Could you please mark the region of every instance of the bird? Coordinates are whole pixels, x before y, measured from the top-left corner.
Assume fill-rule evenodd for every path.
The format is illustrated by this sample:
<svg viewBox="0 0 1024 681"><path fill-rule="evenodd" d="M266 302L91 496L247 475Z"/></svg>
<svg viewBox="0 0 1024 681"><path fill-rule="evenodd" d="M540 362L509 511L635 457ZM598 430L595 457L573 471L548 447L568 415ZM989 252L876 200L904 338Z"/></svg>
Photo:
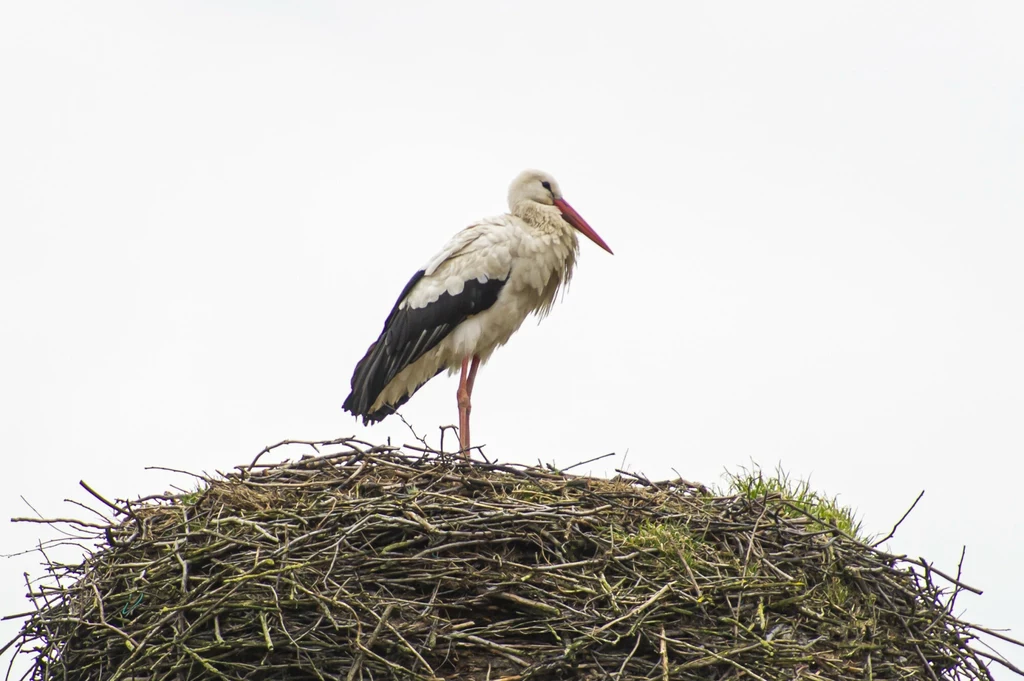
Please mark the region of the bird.
<svg viewBox="0 0 1024 681"><path fill-rule="evenodd" d="M560 291L569 284L579 253L578 231L611 255L613 251L564 198L559 185L551 175L538 170L524 170L511 182L508 192L508 213L480 220L456 233L445 246L409 279L385 321L382 332L355 367L351 380L351 390L342 407L367 425L382 420L407 402L421 386L444 370L461 375L456 393L459 416L460 454L468 460L471 447L470 418L472 392L479 367L487 361L495 349L505 344L531 313L542 319L549 313Z"/></svg>

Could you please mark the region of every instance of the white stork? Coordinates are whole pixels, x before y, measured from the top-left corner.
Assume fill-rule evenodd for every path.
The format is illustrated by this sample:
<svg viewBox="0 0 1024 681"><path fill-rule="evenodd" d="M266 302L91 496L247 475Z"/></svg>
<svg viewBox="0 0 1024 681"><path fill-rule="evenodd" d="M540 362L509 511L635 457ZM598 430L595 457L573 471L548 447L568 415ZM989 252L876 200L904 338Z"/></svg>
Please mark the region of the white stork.
<svg viewBox="0 0 1024 681"><path fill-rule="evenodd" d="M342 407L368 424L392 414L431 378L447 368L451 374L462 368L457 395L461 452L467 457L470 447L470 424L471 396L477 371L496 348L506 343L531 312L546 317L560 289L570 281L579 248L576 230L610 253L611 249L564 199L557 183L549 174L527 169L512 181L508 192L509 213L480 221L458 232L445 247L409 280L386 320L382 332L357 365L351 380L351 392Z"/></svg>

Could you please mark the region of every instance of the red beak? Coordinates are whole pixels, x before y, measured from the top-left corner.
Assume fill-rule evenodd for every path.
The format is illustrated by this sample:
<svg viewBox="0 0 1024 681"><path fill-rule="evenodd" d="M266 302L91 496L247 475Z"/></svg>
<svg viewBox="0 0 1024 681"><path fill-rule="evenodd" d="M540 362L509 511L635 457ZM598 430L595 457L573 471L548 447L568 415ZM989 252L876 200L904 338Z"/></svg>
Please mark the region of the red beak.
<svg viewBox="0 0 1024 681"><path fill-rule="evenodd" d="M563 217L570 225L583 234L600 247L611 254L614 254L609 247L603 240L587 223L564 199L554 199L553 203L561 212Z"/></svg>

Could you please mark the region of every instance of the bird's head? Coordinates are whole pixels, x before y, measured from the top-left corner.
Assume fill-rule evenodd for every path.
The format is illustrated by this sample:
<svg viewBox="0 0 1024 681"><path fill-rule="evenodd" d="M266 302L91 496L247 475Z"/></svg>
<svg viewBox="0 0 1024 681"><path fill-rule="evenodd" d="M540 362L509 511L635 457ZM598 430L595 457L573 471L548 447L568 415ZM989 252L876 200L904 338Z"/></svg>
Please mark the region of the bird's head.
<svg viewBox="0 0 1024 681"><path fill-rule="evenodd" d="M515 211L516 206L524 202L531 202L557 208L566 222L609 253L613 252L604 241L564 199L557 181L547 173L537 170L525 170L514 179L509 188L508 200L510 210Z"/></svg>

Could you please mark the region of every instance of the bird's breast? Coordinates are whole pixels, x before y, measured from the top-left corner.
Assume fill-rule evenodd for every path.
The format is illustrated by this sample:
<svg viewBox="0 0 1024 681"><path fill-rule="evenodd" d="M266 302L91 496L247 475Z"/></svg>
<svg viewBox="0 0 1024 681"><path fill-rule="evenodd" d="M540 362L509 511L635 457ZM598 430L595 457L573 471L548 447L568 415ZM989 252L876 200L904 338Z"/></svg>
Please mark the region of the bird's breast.
<svg viewBox="0 0 1024 681"><path fill-rule="evenodd" d="M494 349L505 344L531 314L546 315L557 296L558 292L571 275L575 259L574 244L555 239L524 238L512 247L508 279L493 306L481 313L467 319L454 331L450 342L455 356L479 355L486 359Z"/></svg>
<svg viewBox="0 0 1024 681"><path fill-rule="evenodd" d="M569 282L574 268L578 244L574 234L557 231L538 234L523 240L513 258L508 289L510 295L518 296L527 310L526 314L537 312L543 316L550 309L560 289Z"/></svg>

